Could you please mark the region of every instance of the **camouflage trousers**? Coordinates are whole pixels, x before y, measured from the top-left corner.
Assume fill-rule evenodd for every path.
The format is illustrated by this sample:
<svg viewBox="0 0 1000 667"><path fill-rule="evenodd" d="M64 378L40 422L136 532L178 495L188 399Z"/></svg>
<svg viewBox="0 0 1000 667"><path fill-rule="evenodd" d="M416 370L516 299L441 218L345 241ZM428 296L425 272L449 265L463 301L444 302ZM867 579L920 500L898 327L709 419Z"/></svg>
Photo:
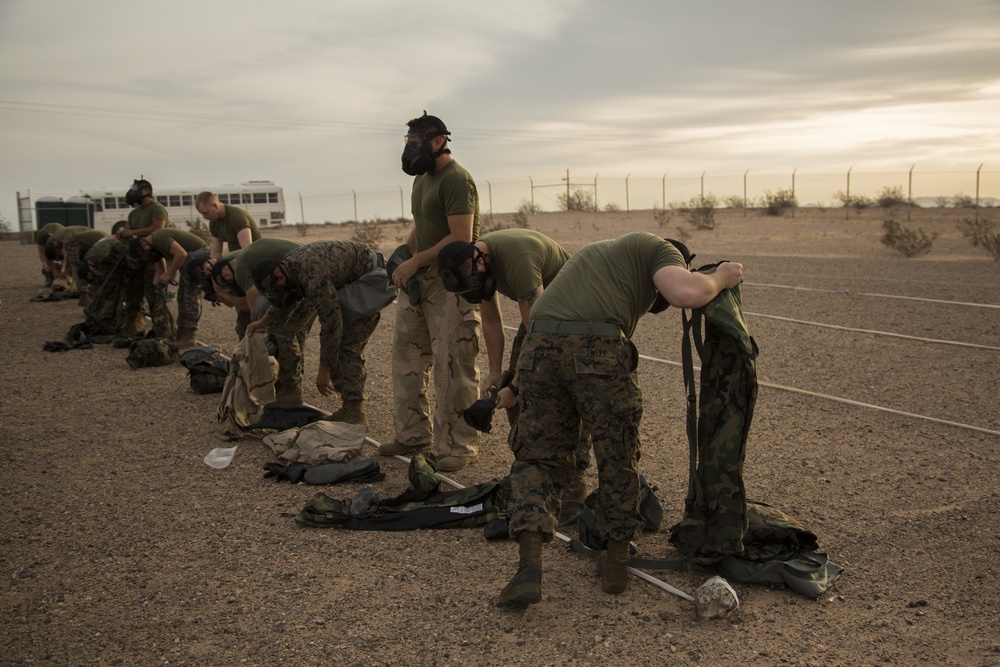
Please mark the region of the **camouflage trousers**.
<svg viewBox="0 0 1000 667"><path fill-rule="evenodd" d="M642 412L642 400L635 369L639 358L633 344L625 337L529 332L518 362L520 385L520 414L510 441L515 457L510 474L514 505L509 525L512 538L523 531L540 532L549 541L555 533L562 493L572 478L581 442L581 428L590 432L598 470L597 522L599 530L610 540L629 541L643 521L638 513L639 495L638 463L640 452L638 429Z"/></svg>
<svg viewBox="0 0 1000 667"><path fill-rule="evenodd" d="M301 385L304 372L304 351L306 339L316 318L316 311L303 302L299 302L283 317L275 318L269 329L269 335L273 338L277 348L275 356L278 362L279 369L276 381L279 386L287 388ZM262 317L266 310L267 301L261 295L255 304L253 321Z"/></svg>
<svg viewBox="0 0 1000 667"><path fill-rule="evenodd" d="M412 306L408 298L398 298L391 361L393 377L394 421L397 441L412 446L433 443L438 456L472 457L477 454L478 432L465 423L461 413L479 398L479 371L476 359L479 351L481 324L479 308L443 288L435 265L418 274L422 300L417 306ZM429 385L433 371L435 406L431 422Z"/></svg>
<svg viewBox="0 0 1000 667"><path fill-rule="evenodd" d="M364 349L369 339L380 321L381 313L377 312L371 316L353 321L344 328L338 352L338 363L336 369L331 368L331 381L335 390L339 393L343 401L361 400L366 398L365 386L367 377Z"/></svg>
<svg viewBox="0 0 1000 667"><path fill-rule="evenodd" d="M198 281L190 277L186 271L178 271L178 286L176 299L177 307L177 314L176 323L178 328L182 327L196 329L199 323L202 309L201 302L203 298L203 291Z"/></svg>
<svg viewBox="0 0 1000 667"><path fill-rule="evenodd" d="M97 277L92 290L92 300L84 309L84 315L88 324L99 326L106 333L115 334L120 331L125 322L125 310L124 305L127 282L126 273L118 271L110 271Z"/></svg>
<svg viewBox="0 0 1000 667"><path fill-rule="evenodd" d="M148 305L153 327L159 337L173 338L176 332L174 318L167 306L166 290L162 285L158 286L154 284L155 267L150 264L129 272L126 290L126 312L125 323L129 322L138 317L141 313L142 302L144 297Z"/></svg>
<svg viewBox="0 0 1000 667"><path fill-rule="evenodd" d="M578 471L586 471L591 465L591 437L588 431L581 430L580 437L580 446L576 451L576 467ZM522 344L527 333L523 323L519 324L512 343L511 351L507 368L516 370ZM506 410L508 421L511 428L509 440L513 433L514 425L518 418L520 410L518 403Z"/></svg>

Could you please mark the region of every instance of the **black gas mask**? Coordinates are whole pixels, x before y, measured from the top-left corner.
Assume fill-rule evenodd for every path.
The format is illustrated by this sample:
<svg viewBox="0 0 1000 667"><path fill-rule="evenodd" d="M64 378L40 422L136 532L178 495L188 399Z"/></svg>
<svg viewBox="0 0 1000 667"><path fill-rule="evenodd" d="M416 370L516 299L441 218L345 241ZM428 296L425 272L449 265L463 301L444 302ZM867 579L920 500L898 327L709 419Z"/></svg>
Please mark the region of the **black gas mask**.
<svg viewBox="0 0 1000 667"><path fill-rule="evenodd" d="M260 290L261 295L268 301L270 305L280 310L285 310L295 305L302 297L302 293L291 279L283 265L279 264L276 270L281 272L285 278L285 285L279 285L272 274L268 286Z"/></svg>
<svg viewBox="0 0 1000 667"><path fill-rule="evenodd" d="M144 240L134 236L129 242L129 253L143 264L151 264L156 262L163 258L163 255L154 247Z"/></svg>
<svg viewBox="0 0 1000 667"><path fill-rule="evenodd" d="M149 189L152 194L152 187L148 180L140 179L135 180L130 188L126 193L125 199L127 204L133 207L139 205L144 196L143 191L145 189Z"/></svg>
<svg viewBox="0 0 1000 667"><path fill-rule="evenodd" d="M231 264L231 260L218 260L212 268L211 278L214 285L239 297L245 297L247 292L239 285L235 279L234 273ZM223 269L229 267L230 277L226 278L222 273Z"/></svg>
<svg viewBox="0 0 1000 667"><path fill-rule="evenodd" d="M407 175L414 176L425 174L433 174L436 166L436 158L445 153L451 153L444 142L438 151L433 150L433 138L440 136L447 137L450 133L442 121L436 117L430 116L424 111L423 116L410 120L407 124L410 129L405 136L405 146L401 157L402 169Z"/></svg>
<svg viewBox="0 0 1000 667"><path fill-rule="evenodd" d="M439 273L445 290L457 293L468 302L474 304L492 300L496 290L496 282L490 270L487 257L475 244L463 242L455 242L443 247L439 254ZM485 270L481 271L477 268L482 258Z"/></svg>

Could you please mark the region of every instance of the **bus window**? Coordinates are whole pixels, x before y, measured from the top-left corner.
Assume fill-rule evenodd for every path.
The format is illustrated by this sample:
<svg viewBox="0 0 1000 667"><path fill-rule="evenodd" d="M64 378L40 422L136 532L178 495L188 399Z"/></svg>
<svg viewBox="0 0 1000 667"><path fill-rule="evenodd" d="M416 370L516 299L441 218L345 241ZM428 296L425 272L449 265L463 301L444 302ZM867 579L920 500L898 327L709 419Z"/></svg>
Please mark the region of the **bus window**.
<svg viewBox="0 0 1000 667"><path fill-rule="evenodd" d="M104 200L104 205L105 209L117 209L116 203L116 199L113 197L109 197Z"/></svg>
<svg viewBox="0 0 1000 667"><path fill-rule="evenodd" d="M267 195L268 199L268 203L279 203L278 193L276 192L268 192Z"/></svg>
<svg viewBox="0 0 1000 667"><path fill-rule="evenodd" d="M125 197L118 197L118 208L123 209L128 209L132 207L127 202Z"/></svg>
<svg viewBox="0 0 1000 667"><path fill-rule="evenodd" d="M217 194L217 198L220 203L224 204L228 204L229 202L229 198L228 194Z"/></svg>
<svg viewBox="0 0 1000 667"><path fill-rule="evenodd" d="M245 204L251 204L252 202L252 198L250 193L243 193L242 196L242 203Z"/></svg>
<svg viewBox="0 0 1000 667"><path fill-rule="evenodd" d="M193 199L191 195L182 195L182 205L186 207L190 207L193 203Z"/></svg>
<svg viewBox="0 0 1000 667"><path fill-rule="evenodd" d="M170 207L180 207L180 195L170 195L169 197Z"/></svg>
<svg viewBox="0 0 1000 667"><path fill-rule="evenodd" d="M263 204L267 203L266 198L266 193L253 193L253 204Z"/></svg>
<svg viewBox="0 0 1000 667"><path fill-rule="evenodd" d="M168 204L168 197L163 195L156 197L156 201L162 205L165 206L169 205Z"/></svg>

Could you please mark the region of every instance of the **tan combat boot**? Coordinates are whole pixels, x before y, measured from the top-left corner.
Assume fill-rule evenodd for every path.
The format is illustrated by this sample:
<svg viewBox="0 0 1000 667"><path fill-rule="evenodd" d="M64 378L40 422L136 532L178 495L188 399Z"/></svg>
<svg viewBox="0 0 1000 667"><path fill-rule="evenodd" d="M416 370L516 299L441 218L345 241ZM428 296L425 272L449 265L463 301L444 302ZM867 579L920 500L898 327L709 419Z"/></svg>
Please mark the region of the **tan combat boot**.
<svg viewBox="0 0 1000 667"><path fill-rule="evenodd" d="M368 420L365 407L365 401L362 399L344 401L342 407L331 415L328 419L332 421L354 424L361 424L368 428Z"/></svg>
<svg viewBox="0 0 1000 667"><path fill-rule="evenodd" d="M607 550L601 553L597 559L597 572L601 579L602 591L611 594L619 594L626 591L628 583L629 541L619 542L609 540Z"/></svg>
<svg viewBox="0 0 1000 667"><path fill-rule="evenodd" d="M120 331L120 336L127 337L138 331L141 331L145 329L145 318L140 314L126 320Z"/></svg>
<svg viewBox="0 0 1000 667"><path fill-rule="evenodd" d="M303 404L303 392L301 382L291 386L285 386L276 382L274 387L275 391L276 401L275 401L278 406L286 407L299 406Z"/></svg>
<svg viewBox="0 0 1000 667"><path fill-rule="evenodd" d="M519 568L516 574L500 593L499 603L503 605L523 605L536 603L541 600L541 555L544 539L542 533L536 532L524 531L518 534L519 549L520 555Z"/></svg>
<svg viewBox="0 0 1000 667"><path fill-rule="evenodd" d="M174 344L180 351L201 344L194 338L197 330L196 327L178 327Z"/></svg>

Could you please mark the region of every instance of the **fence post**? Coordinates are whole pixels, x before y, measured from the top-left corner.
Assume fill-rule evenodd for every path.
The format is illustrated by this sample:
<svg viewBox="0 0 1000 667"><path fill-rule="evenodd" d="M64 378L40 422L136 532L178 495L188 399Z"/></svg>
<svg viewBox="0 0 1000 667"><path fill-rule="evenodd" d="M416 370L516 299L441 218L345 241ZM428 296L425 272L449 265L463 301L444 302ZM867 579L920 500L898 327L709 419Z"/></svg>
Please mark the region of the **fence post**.
<svg viewBox="0 0 1000 667"><path fill-rule="evenodd" d="M597 181L599 174L595 174L593 187L594 189L594 206L595 210L599 210L598 198Z"/></svg>
<svg viewBox="0 0 1000 667"><path fill-rule="evenodd" d="M489 180L487 180L488 188L489 206L490 214L491 219L493 215L492 192L492 188L491 184Z"/></svg>
<svg viewBox="0 0 1000 667"><path fill-rule="evenodd" d="M701 201L698 203L703 206L704 204L704 180L705 172L703 172L701 176L701 193L700 197Z"/></svg>
<svg viewBox="0 0 1000 667"><path fill-rule="evenodd" d="M743 191L744 217L747 217L748 202L747 191L747 175L750 169L747 169L744 174L743 179Z"/></svg>
<svg viewBox="0 0 1000 667"><path fill-rule="evenodd" d="M354 221L359 222L358 218L357 209L357 202L356 193L354 189L352 189L353 202L354 216Z"/></svg>
<svg viewBox="0 0 1000 667"><path fill-rule="evenodd" d="M976 197L975 218L975 222L978 228L979 219L980 197L980 173L983 165L982 162L976 172Z"/></svg>
<svg viewBox="0 0 1000 667"><path fill-rule="evenodd" d="M569 211L571 203L570 194L570 181L569 168L566 171L566 210Z"/></svg>
<svg viewBox="0 0 1000 667"><path fill-rule="evenodd" d="M400 199L401 213L400 218L401 220L405 219L404 208L404 199L403 188L399 185L400 195Z"/></svg>
<svg viewBox="0 0 1000 667"><path fill-rule="evenodd" d="M792 219L795 220L796 211L795 184L795 179L797 168L794 168L792 174L791 180L792 208Z"/></svg>
<svg viewBox="0 0 1000 667"><path fill-rule="evenodd" d="M531 190L531 210L533 216L536 210L534 194L535 188L532 177L528 176Z"/></svg>
<svg viewBox="0 0 1000 667"><path fill-rule="evenodd" d="M850 204L850 177L851 171L854 167L850 167L847 172L845 210L845 220L849 220Z"/></svg>
<svg viewBox="0 0 1000 667"><path fill-rule="evenodd" d="M629 184L630 172L626 177L625 181L626 197L626 213L630 213L630 205L629 188Z"/></svg>
<svg viewBox="0 0 1000 667"><path fill-rule="evenodd" d="M303 225L305 223L304 218L304 208L303 199L300 191L297 193L299 198L300 204L300 221Z"/></svg>
<svg viewBox="0 0 1000 667"><path fill-rule="evenodd" d="M664 173L661 183L662 208L665 212L667 208L665 192L665 182L667 177L667 173Z"/></svg>
<svg viewBox="0 0 1000 667"><path fill-rule="evenodd" d="M908 201L907 219L908 223L911 219L911 213L913 204L912 189L912 175L915 165L916 164L912 165L908 173L908 193L907 197Z"/></svg>

